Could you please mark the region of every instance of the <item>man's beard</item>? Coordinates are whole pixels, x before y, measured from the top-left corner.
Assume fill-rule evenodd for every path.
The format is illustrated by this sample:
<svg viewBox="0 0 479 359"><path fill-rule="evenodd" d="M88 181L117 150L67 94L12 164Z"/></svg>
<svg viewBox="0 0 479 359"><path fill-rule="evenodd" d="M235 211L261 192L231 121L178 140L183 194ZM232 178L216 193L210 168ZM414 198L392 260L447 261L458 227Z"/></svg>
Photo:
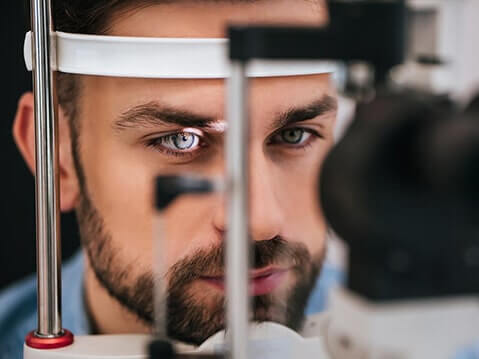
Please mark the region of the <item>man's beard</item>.
<svg viewBox="0 0 479 359"><path fill-rule="evenodd" d="M215 333L225 328L224 296L221 292L212 289L206 303L197 297L191 290L192 284L206 274L224 274L224 264L225 252L223 244L205 249L199 249L192 254L180 260L168 270L167 327L168 336L172 339L191 344L199 345ZM90 200L84 186L77 213L82 242L86 250L90 264L98 281L112 297L150 326L154 325L154 274L150 271L140 274L132 284L131 278L132 268L136 267L134 262L124 264L118 250L113 246L111 235L106 231L103 219ZM310 294L315 284L323 259L323 251L313 258L302 243L290 243L281 238L277 237L266 241L252 241L253 268L261 268L270 265L286 265L294 280L282 295L269 294L252 297L252 315L254 322L273 321L287 326L295 330L299 330L304 320L304 311Z"/></svg>

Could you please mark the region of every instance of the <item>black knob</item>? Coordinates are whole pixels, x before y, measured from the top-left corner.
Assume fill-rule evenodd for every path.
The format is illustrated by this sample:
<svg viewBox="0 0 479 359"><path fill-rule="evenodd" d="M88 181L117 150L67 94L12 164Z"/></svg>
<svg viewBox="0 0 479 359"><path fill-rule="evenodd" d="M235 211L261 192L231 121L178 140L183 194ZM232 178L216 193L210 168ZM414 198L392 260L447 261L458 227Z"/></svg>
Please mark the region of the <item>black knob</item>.
<svg viewBox="0 0 479 359"><path fill-rule="evenodd" d="M170 176L159 176L156 180L156 208L161 211L166 209L177 197L183 194L203 194L213 192L215 188L214 183L208 179L190 176L178 176L172 175Z"/></svg>

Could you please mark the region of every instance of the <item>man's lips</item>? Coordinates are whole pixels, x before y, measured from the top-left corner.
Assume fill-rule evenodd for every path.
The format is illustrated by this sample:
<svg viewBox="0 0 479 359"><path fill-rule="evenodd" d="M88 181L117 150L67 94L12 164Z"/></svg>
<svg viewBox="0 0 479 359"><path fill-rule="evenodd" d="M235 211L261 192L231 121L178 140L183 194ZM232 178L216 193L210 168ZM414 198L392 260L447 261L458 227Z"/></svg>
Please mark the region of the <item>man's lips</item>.
<svg viewBox="0 0 479 359"><path fill-rule="evenodd" d="M265 267L267 268L258 269L250 271L250 294L254 296L264 295L270 293L280 285L284 279L289 269L273 267ZM201 280L222 290L224 290L225 284L224 276L200 276Z"/></svg>

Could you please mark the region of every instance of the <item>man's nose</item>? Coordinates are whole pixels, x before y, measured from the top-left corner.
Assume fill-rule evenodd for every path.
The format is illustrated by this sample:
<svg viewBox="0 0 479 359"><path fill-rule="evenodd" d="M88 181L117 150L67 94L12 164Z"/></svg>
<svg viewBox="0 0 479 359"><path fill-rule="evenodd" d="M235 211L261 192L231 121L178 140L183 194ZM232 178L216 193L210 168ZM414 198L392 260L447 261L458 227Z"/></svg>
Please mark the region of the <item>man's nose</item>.
<svg viewBox="0 0 479 359"><path fill-rule="evenodd" d="M284 210L281 205L279 187L272 162L268 162L266 158L262 157L251 161L250 177L250 189L249 206L250 210L249 223L249 231L251 239L256 241L269 240L281 235L282 229L285 219L283 214Z"/></svg>
<svg viewBox="0 0 479 359"><path fill-rule="evenodd" d="M256 241L269 240L281 235L282 229L285 219L283 214L284 210L281 205L279 198L280 194L278 191L279 185L276 183L275 178L273 165L264 158L258 158L254 159L250 158L249 191L249 235L251 239ZM223 236L227 228L227 215L226 200L223 204L217 208L213 221L216 229Z"/></svg>

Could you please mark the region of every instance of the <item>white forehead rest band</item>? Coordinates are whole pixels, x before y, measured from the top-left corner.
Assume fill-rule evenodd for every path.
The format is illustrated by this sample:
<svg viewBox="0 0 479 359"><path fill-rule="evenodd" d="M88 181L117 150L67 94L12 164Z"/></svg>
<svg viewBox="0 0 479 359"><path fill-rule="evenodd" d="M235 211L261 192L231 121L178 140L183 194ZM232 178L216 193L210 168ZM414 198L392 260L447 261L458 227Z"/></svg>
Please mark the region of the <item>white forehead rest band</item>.
<svg viewBox="0 0 479 359"><path fill-rule="evenodd" d="M76 74L122 77L149 78L196 79L228 78L230 71L229 59L227 55L228 47L228 40L217 38L162 38L128 37L87 35L53 32L56 54L56 58L52 60L52 66L54 70L66 73ZM271 77L320 74L334 72L334 63L325 61L253 61L248 67L248 77ZM32 71L32 33L28 32L25 39L24 54L27 70Z"/></svg>

